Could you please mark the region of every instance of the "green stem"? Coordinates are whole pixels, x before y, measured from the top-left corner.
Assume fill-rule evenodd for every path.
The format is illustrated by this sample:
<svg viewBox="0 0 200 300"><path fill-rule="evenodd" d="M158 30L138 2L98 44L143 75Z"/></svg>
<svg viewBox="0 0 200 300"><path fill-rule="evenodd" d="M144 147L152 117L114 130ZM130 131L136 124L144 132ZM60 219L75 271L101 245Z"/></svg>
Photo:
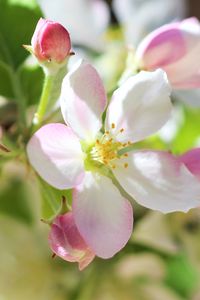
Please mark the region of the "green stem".
<svg viewBox="0 0 200 300"><path fill-rule="evenodd" d="M53 75L46 75L42 93L37 111L34 116L33 123L33 129L34 131L39 128L43 120L46 111L50 96L53 83L54 77Z"/></svg>

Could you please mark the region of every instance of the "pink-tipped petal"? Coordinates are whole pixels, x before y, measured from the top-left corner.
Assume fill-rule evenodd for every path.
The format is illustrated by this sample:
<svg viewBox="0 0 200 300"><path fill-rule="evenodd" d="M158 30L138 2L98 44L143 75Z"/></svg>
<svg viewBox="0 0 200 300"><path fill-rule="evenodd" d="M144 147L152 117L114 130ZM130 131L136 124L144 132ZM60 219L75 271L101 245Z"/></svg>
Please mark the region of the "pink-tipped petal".
<svg viewBox="0 0 200 300"><path fill-rule="evenodd" d="M27 147L27 151L28 157L30 162L34 168L43 179L56 188L61 189L66 189L71 188L79 184L84 176L83 155L79 141L70 128L62 124L57 123L46 125L39 129L32 137L28 143Z"/></svg>
<svg viewBox="0 0 200 300"><path fill-rule="evenodd" d="M170 117L172 106L169 96L171 90L165 72L159 69L153 72L141 72L137 75L130 78L121 86L114 93L107 111L106 124L106 129L111 131L113 134L117 134L123 127L123 133L117 135L117 139L122 142L129 140L133 142L136 142L143 139L159 130L166 122ZM111 128L113 123L115 124L115 129Z"/></svg>
<svg viewBox="0 0 200 300"><path fill-rule="evenodd" d="M150 70L163 67L181 58L186 52L186 47L185 43L184 38L180 30L180 23L179 22L165 25L157 29L148 35L141 43L138 47L136 55L146 69Z"/></svg>
<svg viewBox="0 0 200 300"><path fill-rule="evenodd" d="M174 88L186 89L200 86L200 81L195 80L194 78L199 78L200 74L199 54L200 48L200 24L196 18L190 18L185 20L163 26L149 34L140 44L136 52L136 56L142 67L148 70L153 70L157 68L161 68L165 70L171 83Z"/></svg>
<svg viewBox="0 0 200 300"><path fill-rule="evenodd" d="M110 258L122 248L125 246L132 232L133 220L133 213L131 204L121 196L117 188L113 185L111 180L104 176L99 175L99 176L88 172L81 185L74 190L73 199L73 207L72 209L77 227L87 244L93 249L97 256L104 258Z"/></svg>
<svg viewBox="0 0 200 300"><path fill-rule="evenodd" d="M104 88L101 80L96 70L89 64L80 60L64 79L62 86L61 99L61 108L64 119L66 123L70 125L73 130L81 139L88 140L94 139L97 133L100 129L102 125L101 117L106 105L106 96Z"/></svg>
<svg viewBox="0 0 200 300"><path fill-rule="evenodd" d="M51 226L51 230L49 236L49 243L52 251L58 256L67 261L72 262L78 262L80 271L82 270L90 264L94 258L95 254L88 246L83 239L78 230L74 221L73 213L69 212L67 214L61 215L56 218Z"/></svg>
<svg viewBox="0 0 200 300"><path fill-rule="evenodd" d="M193 47L192 48L189 52L179 60L176 62L172 64L170 64L164 68L173 87L177 89L184 89L199 88L200 86L200 65L198 62L200 50L200 41L199 42L199 43ZM199 39L200 40L200 36Z"/></svg>
<svg viewBox="0 0 200 300"><path fill-rule="evenodd" d="M183 163L188 168L190 172L194 175L200 180L200 148L195 148L185 153L179 157L179 161Z"/></svg>
<svg viewBox="0 0 200 300"><path fill-rule="evenodd" d="M200 205L200 184L197 178L188 170L184 164L179 161L180 160L167 152L151 151L139 151L141 152L130 153L128 158L124 159L128 166L127 168L124 168L123 161L122 159L121 166L113 170L114 174L124 189L140 204L146 207L166 213L176 211L182 211L186 212L190 209Z"/></svg>

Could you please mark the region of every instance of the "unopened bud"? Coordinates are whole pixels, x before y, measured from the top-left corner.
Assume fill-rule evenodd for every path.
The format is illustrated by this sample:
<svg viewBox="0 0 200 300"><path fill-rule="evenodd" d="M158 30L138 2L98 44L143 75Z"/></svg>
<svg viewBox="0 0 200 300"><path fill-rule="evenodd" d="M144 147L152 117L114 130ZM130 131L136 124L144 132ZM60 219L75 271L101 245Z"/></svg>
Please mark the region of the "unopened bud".
<svg viewBox="0 0 200 300"><path fill-rule="evenodd" d="M80 271L89 265L94 258L95 254L89 247L83 239L78 230L76 226L72 212L65 213L67 214L57 216L51 226L51 230L49 236L49 243L52 251L56 255L67 261L72 262L78 262Z"/></svg>
<svg viewBox="0 0 200 300"><path fill-rule="evenodd" d="M35 55L41 65L45 66L48 69L54 69L58 68L65 63L68 56L70 55L71 45L70 37L68 31L59 23L47 20L41 18L38 22L34 33L31 42L31 46L25 46L26 49Z"/></svg>

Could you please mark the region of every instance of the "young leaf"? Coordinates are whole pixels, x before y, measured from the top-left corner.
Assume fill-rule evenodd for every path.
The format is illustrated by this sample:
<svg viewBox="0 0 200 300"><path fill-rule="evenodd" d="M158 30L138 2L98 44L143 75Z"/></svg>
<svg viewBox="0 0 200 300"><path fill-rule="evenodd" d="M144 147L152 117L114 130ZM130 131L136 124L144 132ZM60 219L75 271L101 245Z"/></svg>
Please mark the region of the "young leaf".
<svg viewBox="0 0 200 300"><path fill-rule="evenodd" d="M37 104L39 101L42 90L42 87L44 79L44 75L42 69L38 66L29 66L25 65L20 68L19 73L20 80L23 93L27 101L26 106L31 106L29 105Z"/></svg>
<svg viewBox="0 0 200 300"><path fill-rule="evenodd" d="M28 55L28 52L23 49L22 46L24 44L30 44L31 38L38 20L41 16L41 13L35 1L13 0L0 0L0 17L1 21L0 34L0 60L9 65L12 66L12 69L16 69L25 59Z"/></svg>
<svg viewBox="0 0 200 300"><path fill-rule="evenodd" d="M40 178L39 179L39 183L41 195L42 207L42 211L41 216L42 214L42 219L47 220L52 220L57 214L61 213L62 208L63 204L62 199L63 201L63 196L66 200L66 204L70 206L72 201L72 199L71 190L58 190L48 184Z"/></svg>

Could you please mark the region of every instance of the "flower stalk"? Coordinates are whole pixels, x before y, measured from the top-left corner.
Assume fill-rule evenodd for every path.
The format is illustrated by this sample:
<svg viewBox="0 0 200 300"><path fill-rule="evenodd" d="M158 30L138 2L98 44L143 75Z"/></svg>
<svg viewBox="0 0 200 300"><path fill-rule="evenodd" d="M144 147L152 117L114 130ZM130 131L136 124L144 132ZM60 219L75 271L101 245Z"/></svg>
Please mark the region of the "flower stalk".
<svg viewBox="0 0 200 300"><path fill-rule="evenodd" d="M37 130L40 126L43 120L48 104L51 93L52 88L54 79L54 75L50 75L48 73L45 77L45 79L41 96L39 103L38 108L35 114L34 113L33 124L33 131Z"/></svg>

